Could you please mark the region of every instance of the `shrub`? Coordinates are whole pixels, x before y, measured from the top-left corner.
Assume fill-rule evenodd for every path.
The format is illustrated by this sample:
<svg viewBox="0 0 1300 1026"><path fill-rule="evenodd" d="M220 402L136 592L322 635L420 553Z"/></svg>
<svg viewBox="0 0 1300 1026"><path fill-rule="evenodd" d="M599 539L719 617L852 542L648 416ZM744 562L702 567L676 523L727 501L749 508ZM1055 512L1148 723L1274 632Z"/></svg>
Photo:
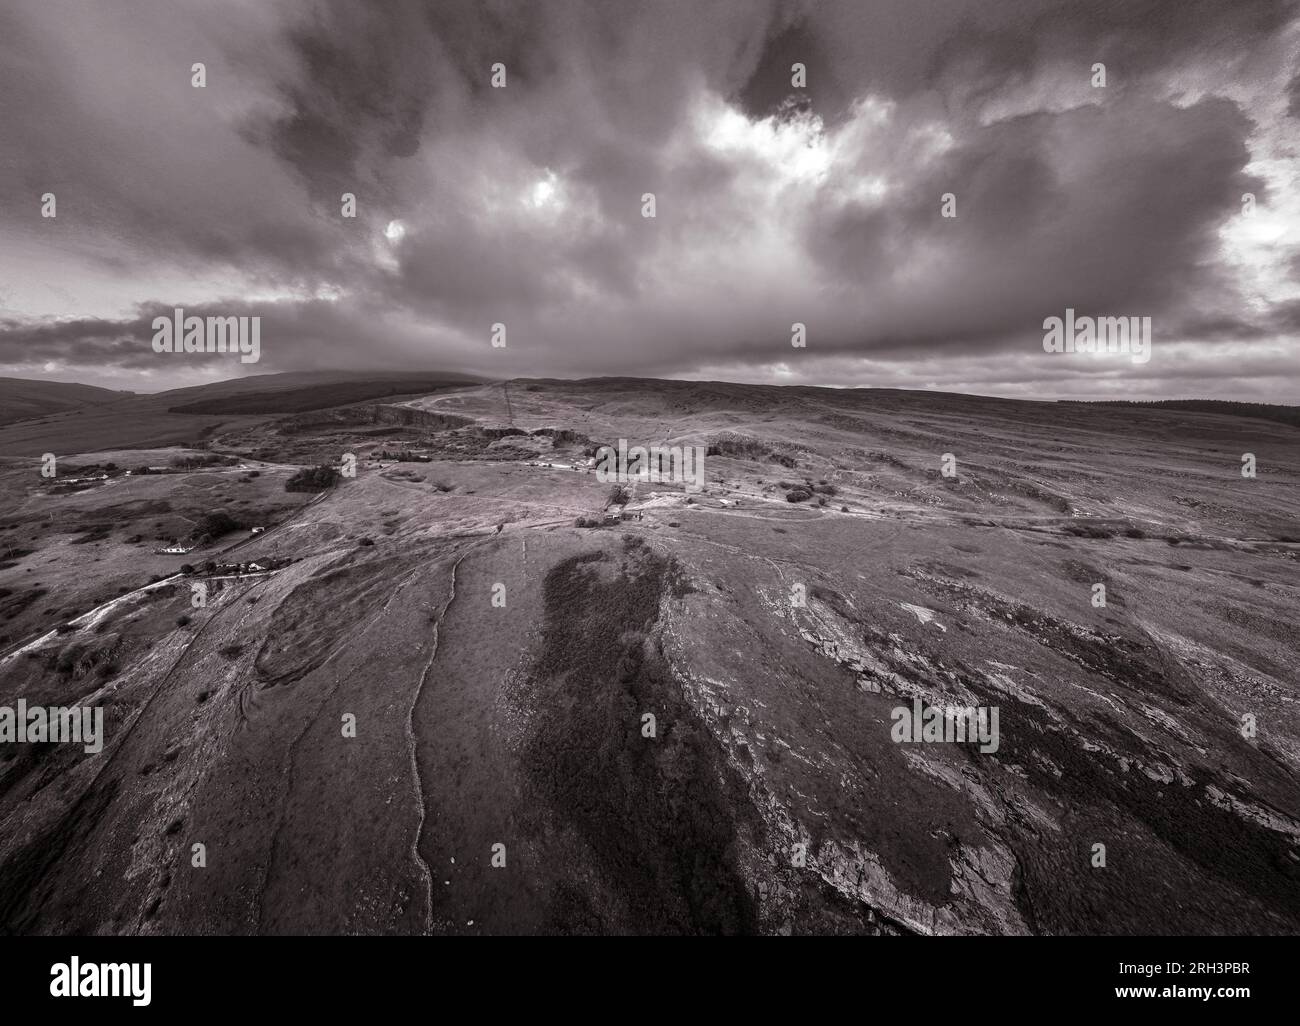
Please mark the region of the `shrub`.
<svg viewBox="0 0 1300 1026"><path fill-rule="evenodd" d="M236 530L242 529L245 525L240 521L223 511L218 510L207 514L200 518L191 532L191 538L198 539L206 537L211 538L217 538Z"/></svg>
<svg viewBox="0 0 1300 1026"><path fill-rule="evenodd" d="M55 661L55 670L61 674L69 674L74 671L84 654L83 647L76 645L71 645L58 654Z"/></svg>
<svg viewBox="0 0 1300 1026"><path fill-rule="evenodd" d="M179 627L185 627L191 623L191 617L187 615L182 615L177 617L176 624Z"/></svg>
<svg viewBox="0 0 1300 1026"><path fill-rule="evenodd" d="M803 488L796 488L786 493L786 501L793 503L806 501L812 497L812 493Z"/></svg>
<svg viewBox="0 0 1300 1026"><path fill-rule="evenodd" d="M293 474L285 483L285 490L291 492L319 492L324 491L333 486L338 480L339 474L335 468L327 465L320 465L312 468L302 468Z"/></svg>

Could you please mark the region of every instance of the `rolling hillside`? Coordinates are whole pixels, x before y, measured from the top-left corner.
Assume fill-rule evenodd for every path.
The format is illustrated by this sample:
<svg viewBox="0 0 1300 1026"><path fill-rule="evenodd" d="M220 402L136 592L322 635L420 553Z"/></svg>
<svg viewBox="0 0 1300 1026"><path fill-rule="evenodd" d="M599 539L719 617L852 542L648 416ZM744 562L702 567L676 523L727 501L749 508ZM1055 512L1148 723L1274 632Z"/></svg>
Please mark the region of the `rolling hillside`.
<svg viewBox="0 0 1300 1026"><path fill-rule="evenodd" d="M0 378L0 425L99 406L119 401L127 394L87 385L30 379Z"/></svg>
<svg viewBox="0 0 1300 1026"><path fill-rule="evenodd" d="M607 380L522 382L477 386L292 415L215 419L208 450L99 448L75 461L73 484L42 480L21 462L0 469L0 703L80 703L105 709L103 752L66 745L15 744L0 762L0 929L20 933L328 933L1207 934L1300 932L1300 703L1294 623L1300 604L1300 434L1286 424L1198 411L1051 404L908 392ZM605 519L611 492L589 463L592 440L705 448L702 483L629 481L625 519ZM899 740L899 709L996 710L996 742ZM284 488L300 466L337 465L350 452L357 471L315 496ZM1257 477L1242 477L1242 453L1257 457ZM124 475L142 463L166 472Z"/></svg>

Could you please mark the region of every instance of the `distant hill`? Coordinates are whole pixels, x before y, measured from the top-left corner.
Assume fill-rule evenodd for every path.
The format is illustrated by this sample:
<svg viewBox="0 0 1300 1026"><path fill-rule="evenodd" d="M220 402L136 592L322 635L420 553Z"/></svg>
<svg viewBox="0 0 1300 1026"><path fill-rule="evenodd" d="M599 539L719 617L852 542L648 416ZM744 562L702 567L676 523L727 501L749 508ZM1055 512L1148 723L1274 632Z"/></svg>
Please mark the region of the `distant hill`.
<svg viewBox="0 0 1300 1026"><path fill-rule="evenodd" d="M351 373L323 371L257 375L148 394L117 392L81 385L0 378L0 405L6 416L0 420L0 456L36 456L45 452L72 453L199 443L224 425L397 395L417 395L436 390L480 384L482 379L451 373ZM10 417L6 386L17 396L28 395L83 397L85 401L34 413L29 403L26 415ZM35 386L29 394L24 386Z"/></svg>
<svg viewBox="0 0 1300 1026"><path fill-rule="evenodd" d="M0 424L6 424L118 401L131 394L83 384L16 378L0 378Z"/></svg>
<svg viewBox="0 0 1300 1026"><path fill-rule="evenodd" d="M444 389L482 384L484 379L452 373L355 375L315 372L264 375L160 393L155 398L161 401L182 398L190 401L166 404L168 412L182 414L227 414L232 415L287 414L327 408L379 398L402 395L419 395Z"/></svg>
<svg viewBox="0 0 1300 1026"><path fill-rule="evenodd" d="M1270 420L1300 428L1300 407L1281 405L1220 400L1189 399L1184 400L1136 401L1125 400L1091 401L1060 400L1073 405L1114 406L1168 410L1185 410L1191 412L1216 414Z"/></svg>

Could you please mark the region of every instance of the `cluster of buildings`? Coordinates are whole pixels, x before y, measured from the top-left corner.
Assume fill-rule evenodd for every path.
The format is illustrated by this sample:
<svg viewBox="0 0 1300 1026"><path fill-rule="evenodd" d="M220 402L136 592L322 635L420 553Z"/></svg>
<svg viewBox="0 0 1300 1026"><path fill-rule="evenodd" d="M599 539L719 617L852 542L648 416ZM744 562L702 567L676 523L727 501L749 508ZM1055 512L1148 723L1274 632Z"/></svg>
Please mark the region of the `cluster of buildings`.
<svg viewBox="0 0 1300 1026"><path fill-rule="evenodd" d="M192 551L196 546L192 544L188 545L180 541L174 541L168 546L155 550L156 553L165 554L186 554ZM267 529L263 526L253 526L250 531L250 535L257 535L262 533Z"/></svg>
<svg viewBox="0 0 1300 1026"><path fill-rule="evenodd" d="M624 504L612 503L605 508L603 516L604 523L611 524L625 521L642 519L642 512L638 510L628 510Z"/></svg>
<svg viewBox="0 0 1300 1026"><path fill-rule="evenodd" d="M215 575L238 575L242 574L264 572L271 569L269 560L264 562L260 561L253 561L237 563L217 563L211 572Z"/></svg>
<svg viewBox="0 0 1300 1026"><path fill-rule="evenodd" d="M269 572L282 568L293 562L291 558L281 557L279 558L263 558L251 561L235 563L213 562L206 563L195 570L205 576L237 576Z"/></svg>

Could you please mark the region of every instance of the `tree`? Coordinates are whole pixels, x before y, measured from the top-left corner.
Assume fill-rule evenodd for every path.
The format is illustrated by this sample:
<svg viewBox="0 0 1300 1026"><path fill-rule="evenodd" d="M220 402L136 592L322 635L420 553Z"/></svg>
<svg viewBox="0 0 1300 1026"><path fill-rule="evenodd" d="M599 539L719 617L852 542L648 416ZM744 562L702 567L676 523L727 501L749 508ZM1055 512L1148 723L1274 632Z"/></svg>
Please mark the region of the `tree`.
<svg viewBox="0 0 1300 1026"><path fill-rule="evenodd" d="M302 468L294 474L286 481L285 490L292 492L318 492L325 491L336 483L339 477L338 470L326 464L311 468Z"/></svg>
<svg viewBox="0 0 1300 1026"><path fill-rule="evenodd" d="M200 538L204 537L217 538L223 535L242 528L244 524L225 512L218 510L206 514L198 520L191 534L192 538Z"/></svg>

